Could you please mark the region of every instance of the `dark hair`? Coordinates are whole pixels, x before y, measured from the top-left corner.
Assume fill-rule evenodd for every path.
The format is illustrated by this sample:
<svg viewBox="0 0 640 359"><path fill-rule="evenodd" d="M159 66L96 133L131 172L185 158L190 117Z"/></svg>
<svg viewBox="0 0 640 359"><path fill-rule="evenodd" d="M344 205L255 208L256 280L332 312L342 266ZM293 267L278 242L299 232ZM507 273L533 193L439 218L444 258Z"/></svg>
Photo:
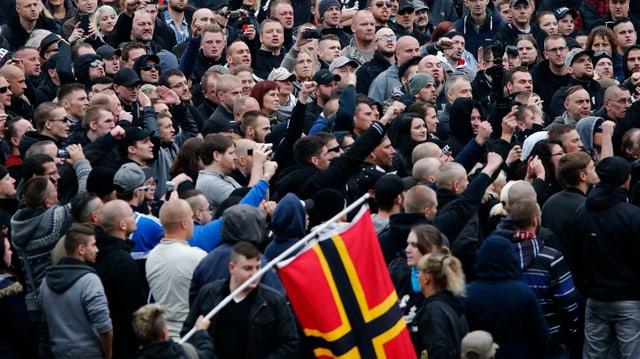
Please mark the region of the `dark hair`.
<svg viewBox="0 0 640 359"><path fill-rule="evenodd" d="M177 69L171 69L162 73L159 77L158 82L158 86L165 86L170 88L169 78L175 76L185 76L183 72Z"/></svg>
<svg viewBox="0 0 640 359"><path fill-rule="evenodd" d="M51 156L44 154L36 154L29 157L24 160L22 168L23 170L23 179L29 179L35 176L44 176L44 163L54 162L54 160Z"/></svg>
<svg viewBox="0 0 640 359"><path fill-rule="evenodd" d="M25 203L27 208L43 208L46 200L50 194L48 190L49 182L50 182L48 178L41 176L37 176L29 179L26 183L23 190L23 195Z"/></svg>
<svg viewBox="0 0 640 359"><path fill-rule="evenodd" d="M222 153L226 152L228 148L234 146L234 141L227 136L220 134L210 134L205 137L203 142L200 148L199 155L204 165L210 165L214 159L213 152L217 152Z"/></svg>
<svg viewBox="0 0 640 359"><path fill-rule="evenodd" d="M59 87L57 93L57 97L59 102L60 101L71 94L72 93L76 91L83 91L86 95L85 87L83 84L77 83L67 83L69 84L64 84Z"/></svg>
<svg viewBox="0 0 640 359"><path fill-rule="evenodd" d="M64 242L64 246L66 254L70 256L74 254L76 250L79 245L87 245L91 236L95 236L95 231L87 226L79 225L73 225L66 233Z"/></svg>
<svg viewBox="0 0 640 359"><path fill-rule="evenodd" d="M293 149L294 153L294 157L297 163L302 164L309 164L312 157L319 155L322 151L322 147L326 145L326 141L322 138L318 136L309 136L298 139L295 143Z"/></svg>
<svg viewBox="0 0 640 359"><path fill-rule="evenodd" d="M259 258L261 257L261 253L255 245L249 242L245 241L240 241L233 246L231 254L231 262L237 263L239 256L243 256L248 259Z"/></svg>
<svg viewBox="0 0 640 359"><path fill-rule="evenodd" d="M411 124L414 118L425 118L418 113L411 112L402 114L392 122L388 135L393 147L396 149L400 149L407 150L409 154L418 143L411 139L410 134Z"/></svg>
<svg viewBox="0 0 640 359"><path fill-rule="evenodd" d="M74 222L81 223L85 223L90 221L91 212L95 211L97 209L96 205L95 200L98 199L97 195L92 192L84 191L79 193L70 200L71 207L71 214Z"/></svg>
<svg viewBox="0 0 640 359"><path fill-rule="evenodd" d="M200 138L190 138L183 143L173 161L169 172L172 178L182 173L184 173L191 177L194 182L196 181L199 170L199 154L200 148L204 142L204 139Z"/></svg>
<svg viewBox="0 0 640 359"><path fill-rule="evenodd" d="M577 186L580 182L580 173L584 171L586 167L592 159L590 155L581 151L580 151L567 154L560 159L555 170L555 174L558 182L564 188L571 186Z"/></svg>
<svg viewBox="0 0 640 359"><path fill-rule="evenodd" d="M454 30L456 30L456 27L452 22L448 21L442 21L436 26L432 32L431 39L430 43L435 43L441 38L448 33Z"/></svg>

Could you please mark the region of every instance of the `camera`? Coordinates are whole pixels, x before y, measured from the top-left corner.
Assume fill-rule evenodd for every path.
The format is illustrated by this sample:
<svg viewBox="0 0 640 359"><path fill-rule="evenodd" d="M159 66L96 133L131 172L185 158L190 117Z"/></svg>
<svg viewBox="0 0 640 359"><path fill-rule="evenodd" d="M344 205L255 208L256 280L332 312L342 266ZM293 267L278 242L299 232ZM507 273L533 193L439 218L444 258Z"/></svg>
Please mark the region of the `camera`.
<svg viewBox="0 0 640 359"><path fill-rule="evenodd" d="M308 29L303 31L302 37L305 39L321 39L323 35L320 29Z"/></svg>
<svg viewBox="0 0 640 359"><path fill-rule="evenodd" d="M68 151L67 151L64 149L58 149L57 153L57 157L60 158L66 158L66 159L70 158Z"/></svg>
<svg viewBox="0 0 640 359"><path fill-rule="evenodd" d="M231 19L238 18L239 18L242 16L242 12L239 10L235 10L231 11L228 11L226 14L227 17Z"/></svg>

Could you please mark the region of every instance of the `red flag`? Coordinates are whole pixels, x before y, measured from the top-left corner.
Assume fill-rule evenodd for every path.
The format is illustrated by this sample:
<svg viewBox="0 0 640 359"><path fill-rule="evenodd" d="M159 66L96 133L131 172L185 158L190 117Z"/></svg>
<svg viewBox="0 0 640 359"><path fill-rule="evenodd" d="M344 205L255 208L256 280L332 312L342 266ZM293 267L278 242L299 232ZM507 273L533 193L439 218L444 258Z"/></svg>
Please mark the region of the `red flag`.
<svg viewBox="0 0 640 359"><path fill-rule="evenodd" d="M316 356L322 358L417 358L411 339L397 302L398 298L391 281L368 209L361 211L348 229L329 238L321 240L294 258L280 264L278 272L296 314Z"/></svg>

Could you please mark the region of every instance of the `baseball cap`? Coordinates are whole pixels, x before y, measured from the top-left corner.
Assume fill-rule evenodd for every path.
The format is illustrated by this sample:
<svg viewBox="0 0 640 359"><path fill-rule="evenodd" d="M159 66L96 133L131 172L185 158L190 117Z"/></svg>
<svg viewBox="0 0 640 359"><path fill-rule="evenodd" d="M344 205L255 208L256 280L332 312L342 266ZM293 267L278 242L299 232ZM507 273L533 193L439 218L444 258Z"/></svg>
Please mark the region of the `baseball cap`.
<svg viewBox="0 0 640 359"><path fill-rule="evenodd" d="M357 61L350 59L345 56L340 56L332 61L329 67L329 71L333 72L336 68L340 68L349 64L351 64L354 68L354 69L358 67L359 63Z"/></svg>
<svg viewBox="0 0 640 359"><path fill-rule="evenodd" d="M398 175L394 174L388 174L380 177L375 183L374 187L375 195L377 200L383 203L387 203L391 202L394 198L405 191L405 184L403 180Z"/></svg>
<svg viewBox="0 0 640 359"><path fill-rule="evenodd" d="M96 50L96 54L97 54L99 58L103 59L112 57L114 54L119 56L121 55L121 51L120 49L116 49L109 45L102 45Z"/></svg>
<svg viewBox="0 0 640 359"><path fill-rule="evenodd" d="M399 3L398 12L400 12L406 9L415 9L414 3L410 0L400 0Z"/></svg>
<svg viewBox="0 0 640 359"><path fill-rule="evenodd" d="M142 187L145 181L145 175L143 171L138 164L131 162L122 165L115 174L113 179L113 183L117 191L121 193L131 193L137 188Z"/></svg>
<svg viewBox="0 0 640 359"><path fill-rule="evenodd" d="M510 0L509 5L511 6L509 7L514 7L519 3L525 3L525 4L530 6L531 4L530 0Z"/></svg>
<svg viewBox="0 0 640 359"><path fill-rule="evenodd" d="M423 1L419 0L415 0L414 3L414 7L416 12L421 11L426 9L428 12L429 8Z"/></svg>
<svg viewBox="0 0 640 359"><path fill-rule="evenodd" d="M131 145L137 141L139 141L149 137L153 134L153 131L148 129L143 129L139 127L135 126L131 126L126 129L125 134L125 138L121 140L121 145L125 147Z"/></svg>
<svg viewBox="0 0 640 359"><path fill-rule="evenodd" d="M215 133L228 131L236 128L240 126L240 122L234 121L229 121L221 116L217 116L211 115L207 121L207 126L208 130L206 131L209 133Z"/></svg>
<svg viewBox="0 0 640 359"><path fill-rule="evenodd" d="M493 338L491 334L485 331L477 330L467 334L462 340L461 347L462 359L472 358L491 358L499 347L499 345L493 342ZM472 353L476 354L473 357L468 355Z"/></svg>
<svg viewBox="0 0 640 359"><path fill-rule="evenodd" d="M576 11L568 8L569 7L561 7L554 10L554 15L557 20L561 19L562 18L568 14L571 14L574 19L577 18L578 15Z"/></svg>
<svg viewBox="0 0 640 359"><path fill-rule="evenodd" d="M297 79L296 75L288 71L285 67L279 67L274 69L269 73L268 78L269 81L284 81L289 80L294 81Z"/></svg>
<svg viewBox="0 0 640 359"><path fill-rule="evenodd" d="M128 87L134 86L140 84L141 80L137 74L134 70L126 67L122 67L119 71L115 73L114 77L113 77L115 85L122 85Z"/></svg>
<svg viewBox="0 0 640 359"><path fill-rule="evenodd" d="M592 50L588 49L583 50L581 49L574 49L567 54L565 61L565 66L567 67L571 67L575 59L584 54L588 55L591 59L593 57L594 53Z"/></svg>
<svg viewBox="0 0 640 359"><path fill-rule="evenodd" d="M56 34L52 33L43 38L43 39L40 44L40 56L44 58L45 53L48 47L52 44L59 42L62 39Z"/></svg>
<svg viewBox="0 0 640 359"><path fill-rule="evenodd" d="M608 52L604 51L598 51L593 54L593 65L595 66L598 62L600 60L603 58L607 58L612 61L613 61L612 57L611 56Z"/></svg>
<svg viewBox="0 0 640 359"><path fill-rule="evenodd" d="M333 73L327 69L321 69L316 72L312 78L312 80L316 82L319 85L327 85L331 83L333 81L340 81L341 77L338 75Z"/></svg>

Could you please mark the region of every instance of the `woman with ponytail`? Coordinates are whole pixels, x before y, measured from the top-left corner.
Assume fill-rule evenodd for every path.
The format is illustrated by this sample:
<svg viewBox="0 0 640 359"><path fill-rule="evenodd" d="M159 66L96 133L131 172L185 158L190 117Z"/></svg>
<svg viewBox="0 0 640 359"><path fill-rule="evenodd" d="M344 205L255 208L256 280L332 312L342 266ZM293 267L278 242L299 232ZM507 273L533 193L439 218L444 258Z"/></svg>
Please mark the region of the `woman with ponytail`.
<svg viewBox="0 0 640 359"><path fill-rule="evenodd" d="M419 271L418 278L421 293L425 296L424 304L417 315L417 330L412 330L414 337L414 345L420 358L426 354L431 359L451 358L456 359L461 357L461 350L460 345L462 338L468 333L468 327L464 312L464 305L460 297L465 293L465 279L461 263L456 257L452 256L450 250L446 247L441 247L435 251L422 257L419 261L417 267Z"/></svg>

